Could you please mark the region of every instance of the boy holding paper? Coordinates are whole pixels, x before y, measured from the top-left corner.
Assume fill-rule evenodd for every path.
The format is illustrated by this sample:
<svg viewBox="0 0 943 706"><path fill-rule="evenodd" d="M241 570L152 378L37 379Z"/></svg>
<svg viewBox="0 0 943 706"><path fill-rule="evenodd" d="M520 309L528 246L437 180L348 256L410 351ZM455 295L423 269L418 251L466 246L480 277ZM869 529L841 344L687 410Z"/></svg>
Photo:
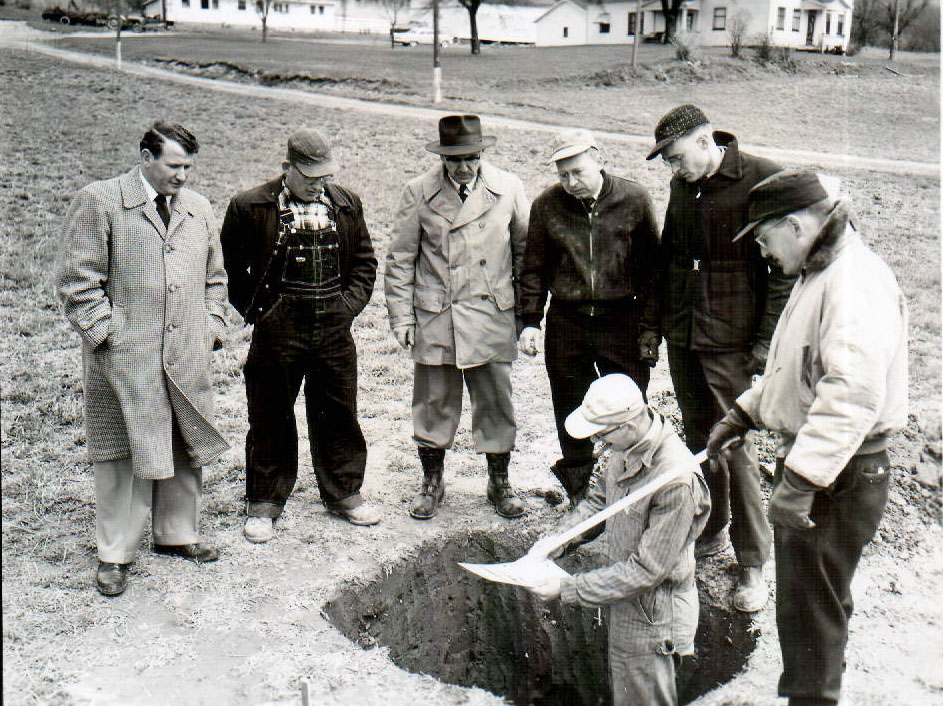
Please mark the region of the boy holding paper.
<svg viewBox="0 0 943 706"><path fill-rule="evenodd" d="M566 418L566 431L575 438L595 438L612 450L604 471L575 510L568 514L556 531L561 533L662 475L681 473L674 479L606 521L609 565L570 577L553 577L543 584L529 589L545 602L559 597L563 602L594 608L610 605L609 653L614 705L676 706L675 667L681 656L692 655L698 615L693 544L706 523L710 509L709 491L694 458L666 420L648 408L639 389L629 376L614 373L594 381L580 406ZM555 543L552 535L537 542L531 554ZM568 546L587 541L585 535ZM550 555L563 554L562 547Z"/></svg>

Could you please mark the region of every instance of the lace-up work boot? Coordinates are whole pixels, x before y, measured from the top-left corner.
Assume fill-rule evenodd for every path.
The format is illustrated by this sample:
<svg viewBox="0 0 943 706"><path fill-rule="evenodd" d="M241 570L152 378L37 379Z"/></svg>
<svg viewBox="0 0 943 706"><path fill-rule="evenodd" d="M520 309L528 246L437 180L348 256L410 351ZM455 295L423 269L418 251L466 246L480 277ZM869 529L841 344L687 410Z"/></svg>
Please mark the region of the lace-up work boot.
<svg viewBox="0 0 943 706"><path fill-rule="evenodd" d="M561 458L551 466L551 472L560 482L563 486L570 501L570 507L573 508L584 498L589 487L595 464L593 461L571 465Z"/></svg>
<svg viewBox="0 0 943 706"><path fill-rule="evenodd" d="M486 454L489 478L487 488L487 498L495 507L496 512L501 516L507 518L516 518L522 516L525 512L524 504L516 495L509 483L508 476L508 467L511 453L491 454Z"/></svg>
<svg viewBox="0 0 943 706"><path fill-rule="evenodd" d="M413 500L409 512L413 518L423 520L430 519L435 516L438 506L442 501L445 489L443 479L445 449L426 447L419 447L418 452L423 471L423 483L420 491Z"/></svg>

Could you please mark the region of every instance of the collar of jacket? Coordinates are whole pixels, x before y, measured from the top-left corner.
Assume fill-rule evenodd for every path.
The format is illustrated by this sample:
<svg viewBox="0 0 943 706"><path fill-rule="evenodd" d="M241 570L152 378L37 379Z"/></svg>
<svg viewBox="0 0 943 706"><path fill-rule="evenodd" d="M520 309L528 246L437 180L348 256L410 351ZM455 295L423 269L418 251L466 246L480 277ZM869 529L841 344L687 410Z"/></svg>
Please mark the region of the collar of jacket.
<svg viewBox="0 0 943 706"><path fill-rule="evenodd" d="M283 175L264 183L261 188L254 193L250 203L259 204L268 204L277 205L279 195L283 187ZM336 208L351 208L352 204L346 193L342 188L329 181L325 186L325 190L329 198Z"/></svg>
<svg viewBox="0 0 943 706"><path fill-rule="evenodd" d="M502 194L506 189L506 185L500 171L489 163L481 161L479 171L478 180L482 186L496 195ZM452 188L444 169L435 169L427 172L422 182L424 199L428 202L444 188Z"/></svg>
<svg viewBox="0 0 943 706"><path fill-rule="evenodd" d="M140 165L135 167L119 177L119 186L124 208L131 209L143 206L143 213L152 223L162 235L175 227L176 220L173 215L179 213L195 216L189 190L185 188L181 189L172 201L171 225L166 229L157 212L155 203L149 199L142 182L143 177L140 171Z"/></svg>
<svg viewBox="0 0 943 706"><path fill-rule="evenodd" d="M833 207L815 240L803 266L803 273L821 271L834 261L847 244L857 235L857 227L855 215L852 210L850 200L846 197L840 197Z"/></svg>
<svg viewBox="0 0 943 706"><path fill-rule="evenodd" d="M652 413L653 415L651 427L642 438L633 446L620 453L624 471L616 480L622 482L636 476L644 468L650 468L655 453L661 444L666 431L664 418L658 413Z"/></svg>
<svg viewBox="0 0 943 706"><path fill-rule="evenodd" d="M603 178L603 182L598 195L595 200L597 204L602 202L609 196L612 191L613 185L613 179L604 169L600 169ZM575 207L579 207L582 211L582 200L568 193L561 185L560 187L564 195L571 203Z"/></svg>
<svg viewBox="0 0 943 706"><path fill-rule="evenodd" d="M721 163L714 175L708 178L708 180L717 176L721 176L732 179L737 180L741 179L743 174L742 162L739 150L737 138L731 133L722 131L714 131L712 134L715 142L718 146L726 148Z"/></svg>

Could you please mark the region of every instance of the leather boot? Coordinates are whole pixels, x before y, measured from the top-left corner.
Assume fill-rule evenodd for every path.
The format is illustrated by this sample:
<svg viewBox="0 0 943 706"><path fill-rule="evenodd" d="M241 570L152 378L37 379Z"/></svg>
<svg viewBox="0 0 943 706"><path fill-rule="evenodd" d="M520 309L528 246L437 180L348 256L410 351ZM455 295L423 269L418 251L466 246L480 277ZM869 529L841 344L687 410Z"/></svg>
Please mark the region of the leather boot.
<svg viewBox="0 0 943 706"><path fill-rule="evenodd" d="M595 465L595 461L572 464L560 458L551 466L551 471L564 488L570 501L571 509L577 505L585 496L588 489Z"/></svg>
<svg viewBox="0 0 943 706"><path fill-rule="evenodd" d="M504 518L516 518L522 516L525 512L524 504L516 495L509 483L508 476L508 467L511 453L504 453L496 454L486 453L489 478L487 488L487 498L495 507L496 512Z"/></svg>
<svg viewBox="0 0 943 706"><path fill-rule="evenodd" d="M412 502L409 513L414 519L427 520L435 516L438 504L442 501L445 489L443 479L445 449L428 447L418 447L418 453L422 465L424 478L421 490L415 497Z"/></svg>

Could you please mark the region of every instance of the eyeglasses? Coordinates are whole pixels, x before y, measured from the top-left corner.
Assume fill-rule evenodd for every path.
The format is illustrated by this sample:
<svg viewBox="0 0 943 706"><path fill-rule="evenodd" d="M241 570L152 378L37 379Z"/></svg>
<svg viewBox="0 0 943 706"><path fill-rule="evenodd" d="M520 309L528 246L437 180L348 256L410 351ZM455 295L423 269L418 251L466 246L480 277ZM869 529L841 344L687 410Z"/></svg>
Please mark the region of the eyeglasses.
<svg viewBox="0 0 943 706"><path fill-rule="evenodd" d="M600 431L592 435L591 439L598 441L605 441L606 437L607 437L620 429L622 425L618 425Z"/></svg>
<svg viewBox="0 0 943 706"><path fill-rule="evenodd" d="M754 229L754 239L759 244L763 244L768 236L769 232L777 227L789 217L789 213L774 221L767 221L759 223Z"/></svg>
<svg viewBox="0 0 943 706"><path fill-rule="evenodd" d="M453 163L459 163L463 162L467 163L476 162L480 161L480 154L476 154L474 155L445 155L444 158L446 162Z"/></svg>

